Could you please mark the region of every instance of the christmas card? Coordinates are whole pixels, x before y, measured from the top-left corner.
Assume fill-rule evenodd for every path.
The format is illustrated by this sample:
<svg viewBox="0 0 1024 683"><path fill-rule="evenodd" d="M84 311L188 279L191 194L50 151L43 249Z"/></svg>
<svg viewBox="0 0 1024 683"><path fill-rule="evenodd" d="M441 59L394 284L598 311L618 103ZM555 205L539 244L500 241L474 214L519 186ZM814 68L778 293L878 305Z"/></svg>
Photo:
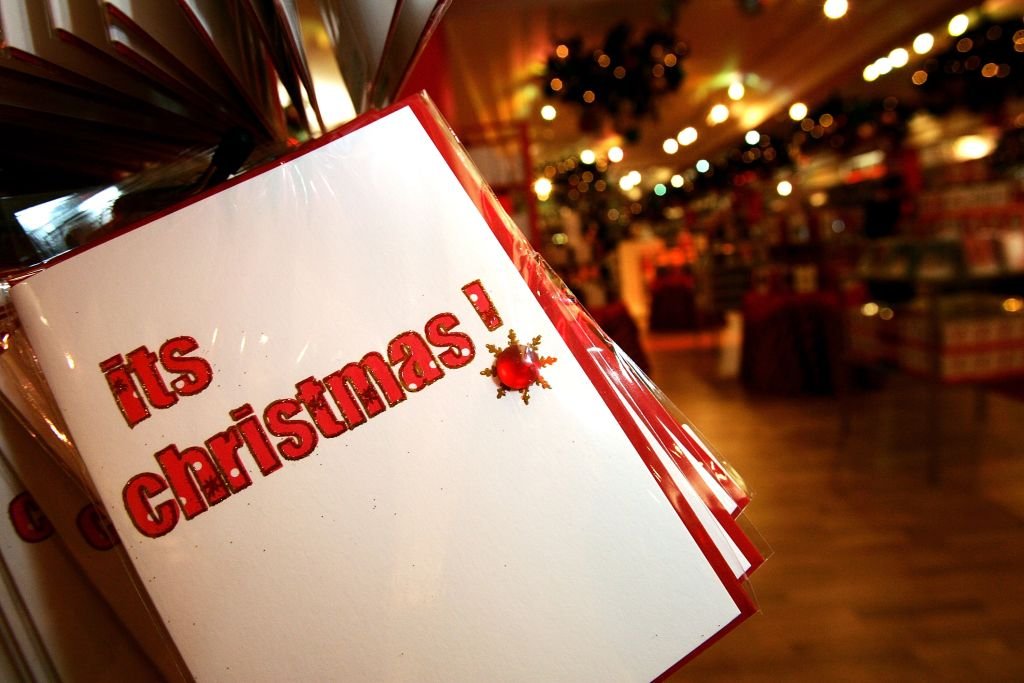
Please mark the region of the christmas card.
<svg viewBox="0 0 1024 683"><path fill-rule="evenodd" d="M138 590L127 559L103 509L78 482L44 448L44 441L34 439L6 406L0 406L0 466L17 485L12 497L21 496L19 506L9 507L9 516L20 540L33 543L53 537L60 539L53 543L62 547L61 559L53 562L55 575L66 574L69 578L61 580L76 585L84 580L95 591L97 616L82 610L77 616L84 626L79 631L89 631L85 626L93 617L102 624L112 619L119 622L118 639L130 641L128 646L147 657L167 681L181 680L184 669L159 622ZM34 615L38 620L61 618L65 609L56 601L42 603L55 606L55 615ZM48 562L40 562L38 570L45 570ZM65 652L53 655L66 658Z"/></svg>
<svg viewBox="0 0 1024 683"><path fill-rule="evenodd" d="M417 98L347 127L258 172L250 173L140 226L57 261L13 287L12 298L87 472L149 596L194 677L217 680L644 680L661 676L753 612L754 607L738 578L761 561L732 520L739 502L707 468L707 453L671 417L650 387L628 378L626 366L509 222L429 103Z"/></svg>
<svg viewBox="0 0 1024 683"><path fill-rule="evenodd" d="M153 680L159 673L121 622L116 619L102 599L71 560L53 525L7 464L5 458L0 457L0 497L7 510L6 519L0 520L0 597L0 676L3 680L42 681Z"/></svg>

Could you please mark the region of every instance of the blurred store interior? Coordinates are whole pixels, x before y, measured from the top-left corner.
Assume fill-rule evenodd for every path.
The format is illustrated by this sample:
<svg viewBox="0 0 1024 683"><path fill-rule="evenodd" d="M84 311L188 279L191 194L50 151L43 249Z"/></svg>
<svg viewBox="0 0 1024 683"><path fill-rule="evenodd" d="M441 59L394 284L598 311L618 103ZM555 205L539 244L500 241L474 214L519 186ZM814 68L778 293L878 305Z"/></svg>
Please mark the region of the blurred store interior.
<svg viewBox="0 0 1024 683"><path fill-rule="evenodd" d="M775 554L751 581L763 613L679 672L672 681L1022 680L1022 589L1015 568L1024 551L1024 8L1020 2L944 0L934 2L730 0L606 2L598 0L454 2L406 88L427 88L508 210L576 295L746 479L755 495L747 516Z"/></svg>
<svg viewBox="0 0 1024 683"><path fill-rule="evenodd" d="M611 337L644 368L724 459L742 474L754 496L745 519L773 553L751 582L762 612L675 674L671 681L1024 681L1024 584L1016 574L1024 555L1024 0L454 0L420 55L399 96L427 90L516 224ZM36 119L28 117L6 125L0 179L5 267L31 263L20 232L9 230L15 208L77 189L130 176L113 158L121 149L24 136ZM326 130L352 118L361 109L346 92L315 0L296 2ZM179 150L152 145L153 156L131 172L168 164ZM35 166L42 144L59 163ZM21 213L30 234L33 215Z"/></svg>

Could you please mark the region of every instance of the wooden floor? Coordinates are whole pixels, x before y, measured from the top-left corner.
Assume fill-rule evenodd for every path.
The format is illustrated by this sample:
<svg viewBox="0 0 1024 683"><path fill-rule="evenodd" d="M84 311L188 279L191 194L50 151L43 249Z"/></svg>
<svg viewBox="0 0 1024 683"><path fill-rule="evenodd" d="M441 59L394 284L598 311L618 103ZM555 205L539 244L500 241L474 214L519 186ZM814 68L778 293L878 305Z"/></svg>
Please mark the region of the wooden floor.
<svg viewBox="0 0 1024 683"><path fill-rule="evenodd" d="M942 388L934 414L940 430L941 480L930 485L926 477L930 429L926 408L933 386L898 375L889 376L883 389L854 396L851 437L840 443L837 401L827 398L781 399L748 395L731 379L720 378L721 353L701 343L686 348L655 342L652 357L654 379L727 460L736 466L755 493L747 515L774 553L751 581L762 611L669 679L674 682L689 681L1024 681L1024 404L990 395L984 420L977 419L973 391Z"/></svg>

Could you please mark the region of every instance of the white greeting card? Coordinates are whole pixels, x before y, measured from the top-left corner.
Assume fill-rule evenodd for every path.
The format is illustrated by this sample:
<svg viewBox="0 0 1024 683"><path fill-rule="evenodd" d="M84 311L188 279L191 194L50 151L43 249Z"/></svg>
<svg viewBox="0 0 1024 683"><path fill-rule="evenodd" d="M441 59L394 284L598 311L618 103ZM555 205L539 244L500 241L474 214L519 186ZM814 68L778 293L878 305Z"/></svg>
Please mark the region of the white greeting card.
<svg viewBox="0 0 1024 683"><path fill-rule="evenodd" d="M53 456L45 451L41 441L33 438L6 406L0 405L0 469L7 469L33 501L38 511L44 515L74 567L57 571L80 575L109 607L111 615L119 621L124 631L119 636L133 641L166 680L173 681L182 678L182 666L165 634L136 588L119 546L119 541L102 509L59 463ZM83 614L80 618L87 619L91 615Z"/></svg>
<svg viewBox="0 0 1024 683"><path fill-rule="evenodd" d="M32 498L0 457L0 499L8 515L0 521L0 617L6 648L18 675L10 680L58 681L152 680L158 677L158 672L71 561L53 526Z"/></svg>
<svg viewBox="0 0 1024 683"><path fill-rule="evenodd" d="M12 290L16 306L91 477L146 587L192 673L201 680L638 680L655 678L752 610L751 604L693 514L638 449L590 374L525 280L458 176L467 174L456 157L437 148L438 123L418 100L226 189L49 267ZM536 363L500 365L513 346Z"/></svg>

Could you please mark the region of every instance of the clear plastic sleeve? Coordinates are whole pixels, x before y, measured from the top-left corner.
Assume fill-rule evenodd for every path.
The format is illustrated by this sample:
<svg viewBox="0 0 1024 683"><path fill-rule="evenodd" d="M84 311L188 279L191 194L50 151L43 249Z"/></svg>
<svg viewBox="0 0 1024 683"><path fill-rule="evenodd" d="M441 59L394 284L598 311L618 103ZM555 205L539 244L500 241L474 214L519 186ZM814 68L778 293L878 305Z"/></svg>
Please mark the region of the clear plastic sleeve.
<svg viewBox="0 0 1024 683"><path fill-rule="evenodd" d="M735 520L750 500L744 484L641 371L612 343L511 222L429 100L420 96L358 119L340 130L188 200L140 225L114 230L93 244L52 260L11 290L20 325L12 330L11 378L0 389L38 437L63 414L78 450L64 437L44 443L104 504L141 581L193 675L198 678L299 677L480 679L499 669L502 678L641 679L666 675L757 610L744 581L765 558Z"/></svg>

